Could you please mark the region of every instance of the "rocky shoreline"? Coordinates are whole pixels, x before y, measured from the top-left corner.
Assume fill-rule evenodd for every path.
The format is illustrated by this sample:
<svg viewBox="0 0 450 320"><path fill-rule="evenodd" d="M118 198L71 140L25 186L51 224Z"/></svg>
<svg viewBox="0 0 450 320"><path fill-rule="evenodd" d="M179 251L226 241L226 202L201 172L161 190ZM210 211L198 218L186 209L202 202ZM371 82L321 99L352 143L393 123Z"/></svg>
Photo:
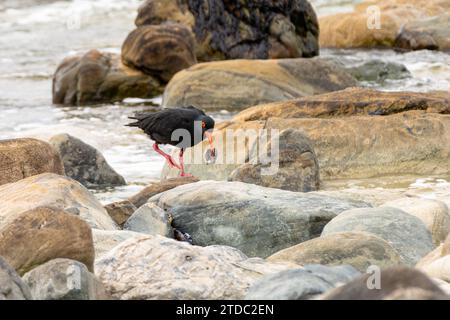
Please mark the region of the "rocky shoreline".
<svg viewBox="0 0 450 320"><path fill-rule="evenodd" d="M450 299L450 218L448 194L433 199L417 194L377 188L358 190L326 190L324 184L341 179L368 179L410 174L447 177L450 173L450 93L443 91L415 92L389 92L364 87L361 80L408 76L408 70L379 61L351 70L344 61L319 58L319 47L371 47L383 44L409 50L428 48L447 51L445 34L437 23L416 35L429 18L444 19L440 10L447 5L437 0L426 6L422 1L413 1L413 20L400 30L395 24L384 38L375 32L361 39L349 25L361 20L370 1L360 4L355 12L318 18L308 1L242 1L239 9L225 1L166 1L147 0L140 6L134 29L124 41L120 55L96 50L63 59L53 77L53 101L56 105L77 106L116 102L128 98L149 98L162 94L162 106L168 108L192 104L210 111L237 111L233 118L217 124L214 134L219 157L227 157L226 145L236 143L226 130L277 130L279 166L275 174L263 175L264 165L252 162L255 148L271 149L271 141L259 146L247 139L244 148L232 151L246 163L195 163L194 154L206 147L206 141L185 152L186 169L196 177L183 179L165 165L160 178L129 198L104 205L96 198L94 190L128 184L96 148L69 134L57 134L46 141L29 138L0 141L0 299L83 299L259 299ZM375 1L390 17L406 11L402 0L393 9L383 0ZM380 277L381 289L373 291L367 285L367 278L374 273ZM355 37L338 38L341 29L355 33Z"/></svg>

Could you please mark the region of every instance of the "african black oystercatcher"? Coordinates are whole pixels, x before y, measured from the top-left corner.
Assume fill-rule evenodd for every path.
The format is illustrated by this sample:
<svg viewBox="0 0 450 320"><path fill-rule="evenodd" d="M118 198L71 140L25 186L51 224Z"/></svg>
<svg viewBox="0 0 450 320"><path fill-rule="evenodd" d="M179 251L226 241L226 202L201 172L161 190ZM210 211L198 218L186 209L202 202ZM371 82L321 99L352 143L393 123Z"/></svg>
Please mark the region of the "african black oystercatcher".
<svg viewBox="0 0 450 320"><path fill-rule="evenodd" d="M175 167L179 169L181 177L190 176L192 175L185 173L183 158L184 150L201 142L206 137L210 143L211 156L215 157L215 150L213 146L213 140L212 133L215 123L213 119L200 110L192 106L188 107L165 109L158 112L150 113L140 113L128 118L138 121L127 124L127 126L138 127L144 131L155 142L153 146L154 150L165 157L170 167ZM169 144L180 148L179 158L180 164L176 164L170 155L166 154L159 148L159 144Z"/></svg>

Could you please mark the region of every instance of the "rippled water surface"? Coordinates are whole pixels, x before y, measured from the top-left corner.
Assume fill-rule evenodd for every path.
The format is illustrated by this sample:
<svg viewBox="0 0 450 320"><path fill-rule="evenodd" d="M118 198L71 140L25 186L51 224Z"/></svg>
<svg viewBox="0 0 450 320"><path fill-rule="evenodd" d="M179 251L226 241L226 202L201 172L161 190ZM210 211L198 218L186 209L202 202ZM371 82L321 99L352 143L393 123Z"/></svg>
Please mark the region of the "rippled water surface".
<svg viewBox="0 0 450 320"><path fill-rule="evenodd" d="M151 150L151 142L140 131L124 126L129 115L138 110L143 110L154 103L160 103L160 99L145 101L129 99L119 104L85 107L61 107L51 105L51 77L58 64L65 56L77 52L83 52L94 48L119 52L123 40L134 27L134 20L140 0L78 0L66 1L2 0L0 4L0 139L30 136L44 139L58 133L69 133L98 148L105 156L107 160L129 182L128 186L100 192L97 196L105 202L123 198L137 191L149 181L158 179L164 161ZM421 91L450 89L450 55L438 52L424 51L401 54L388 50L322 50L322 55L330 57L346 57L349 64L357 65L374 58L403 63L413 75L409 78L381 83L368 83L367 85L385 90L408 90ZM320 15L352 10L353 4L360 1L342 0L314 0L313 4ZM229 118L233 115L225 111L212 115L218 120ZM423 180L412 179L411 183L419 183Z"/></svg>

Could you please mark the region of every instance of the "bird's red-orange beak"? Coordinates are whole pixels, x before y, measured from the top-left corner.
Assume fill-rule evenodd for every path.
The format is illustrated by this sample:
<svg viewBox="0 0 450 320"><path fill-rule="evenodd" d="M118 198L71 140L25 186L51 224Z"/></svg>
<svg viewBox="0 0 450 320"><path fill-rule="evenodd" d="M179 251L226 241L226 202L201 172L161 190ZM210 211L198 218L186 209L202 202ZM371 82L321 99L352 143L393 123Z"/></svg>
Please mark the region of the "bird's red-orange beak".
<svg viewBox="0 0 450 320"><path fill-rule="evenodd" d="M215 149L213 143L214 141L212 133L209 131L205 131L205 135L207 138L210 145L211 154L214 158L215 154Z"/></svg>

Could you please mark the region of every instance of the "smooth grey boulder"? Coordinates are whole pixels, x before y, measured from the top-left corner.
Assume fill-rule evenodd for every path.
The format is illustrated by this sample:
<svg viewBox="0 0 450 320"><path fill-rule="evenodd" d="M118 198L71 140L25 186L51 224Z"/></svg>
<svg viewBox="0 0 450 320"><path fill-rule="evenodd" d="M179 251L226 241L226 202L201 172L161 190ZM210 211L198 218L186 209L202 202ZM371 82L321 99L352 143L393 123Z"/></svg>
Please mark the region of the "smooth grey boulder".
<svg viewBox="0 0 450 320"><path fill-rule="evenodd" d="M98 259L115 247L126 240L137 237L143 236L144 234L136 232L125 230L108 230L92 229L92 233L93 237L95 254L96 259Z"/></svg>
<svg viewBox="0 0 450 320"><path fill-rule="evenodd" d="M177 229L190 234L194 244L202 246L217 244L234 247L253 257L266 257L280 250L310 239L319 236L325 224L341 212L349 209L368 206L367 203L311 194L287 191L238 182L201 181L175 188L152 197L148 201L155 203L173 216L172 226Z"/></svg>
<svg viewBox="0 0 450 320"><path fill-rule="evenodd" d="M91 300L106 299L107 297L105 290L101 282L96 278L94 274L90 273L85 265L75 260L58 258L50 261L35 268L23 276L23 279L29 286L34 299L39 300Z"/></svg>
<svg viewBox="0 0 450 320"><path fill-rule="evenodd" d="M358 271L352 267L347 265L329 267L321 265L306 265L301 269L288 270L266 276L258 280L249 290L245 298L247 300L302 300L314 298L316 296L345 283L360 275Z"/></svg>
<svg viewBox="0 0 450 320"><path fill-rule="evenodd" d="M422 221L418 218L398 209L389 207L380 207L376 208L364 208L348 210L342 213L327 224L323 230L322 236L328 235L339 232L356 231L361 231L371 233L387 241L399 254L404 260L407 265L412 266L416 264L423 256L432 251L434 247L431 234Z"/></svg>
<svg viewBox="0 0 450 320"><path fill-rule="evenodd" d="M67 176L79 182L87 187L113 186L124 185L126 184L125 179L114 170L106 161L103 155L95 148L68 134L59 134L51 138L49 142L59 153L64 164L65 171Z"/></svg>
<svg viewBox="0 0 450 320"><path fill-rule="evenodd" d="M33 299L29 288L26 283L22 280L13 268L7 264L5 260L0 256L0 300L31 300Z"/></svg>
<svg viewBox="0 0 450 320"><path fill-rule="evenodd" d="M152 203L147 203L142 206L132 214L130 218L126 222L123 227L123 229L131 231L154 235L160 235L173 238L173 229L171 226L171 220L167 213L159 207Z"/></svg>

